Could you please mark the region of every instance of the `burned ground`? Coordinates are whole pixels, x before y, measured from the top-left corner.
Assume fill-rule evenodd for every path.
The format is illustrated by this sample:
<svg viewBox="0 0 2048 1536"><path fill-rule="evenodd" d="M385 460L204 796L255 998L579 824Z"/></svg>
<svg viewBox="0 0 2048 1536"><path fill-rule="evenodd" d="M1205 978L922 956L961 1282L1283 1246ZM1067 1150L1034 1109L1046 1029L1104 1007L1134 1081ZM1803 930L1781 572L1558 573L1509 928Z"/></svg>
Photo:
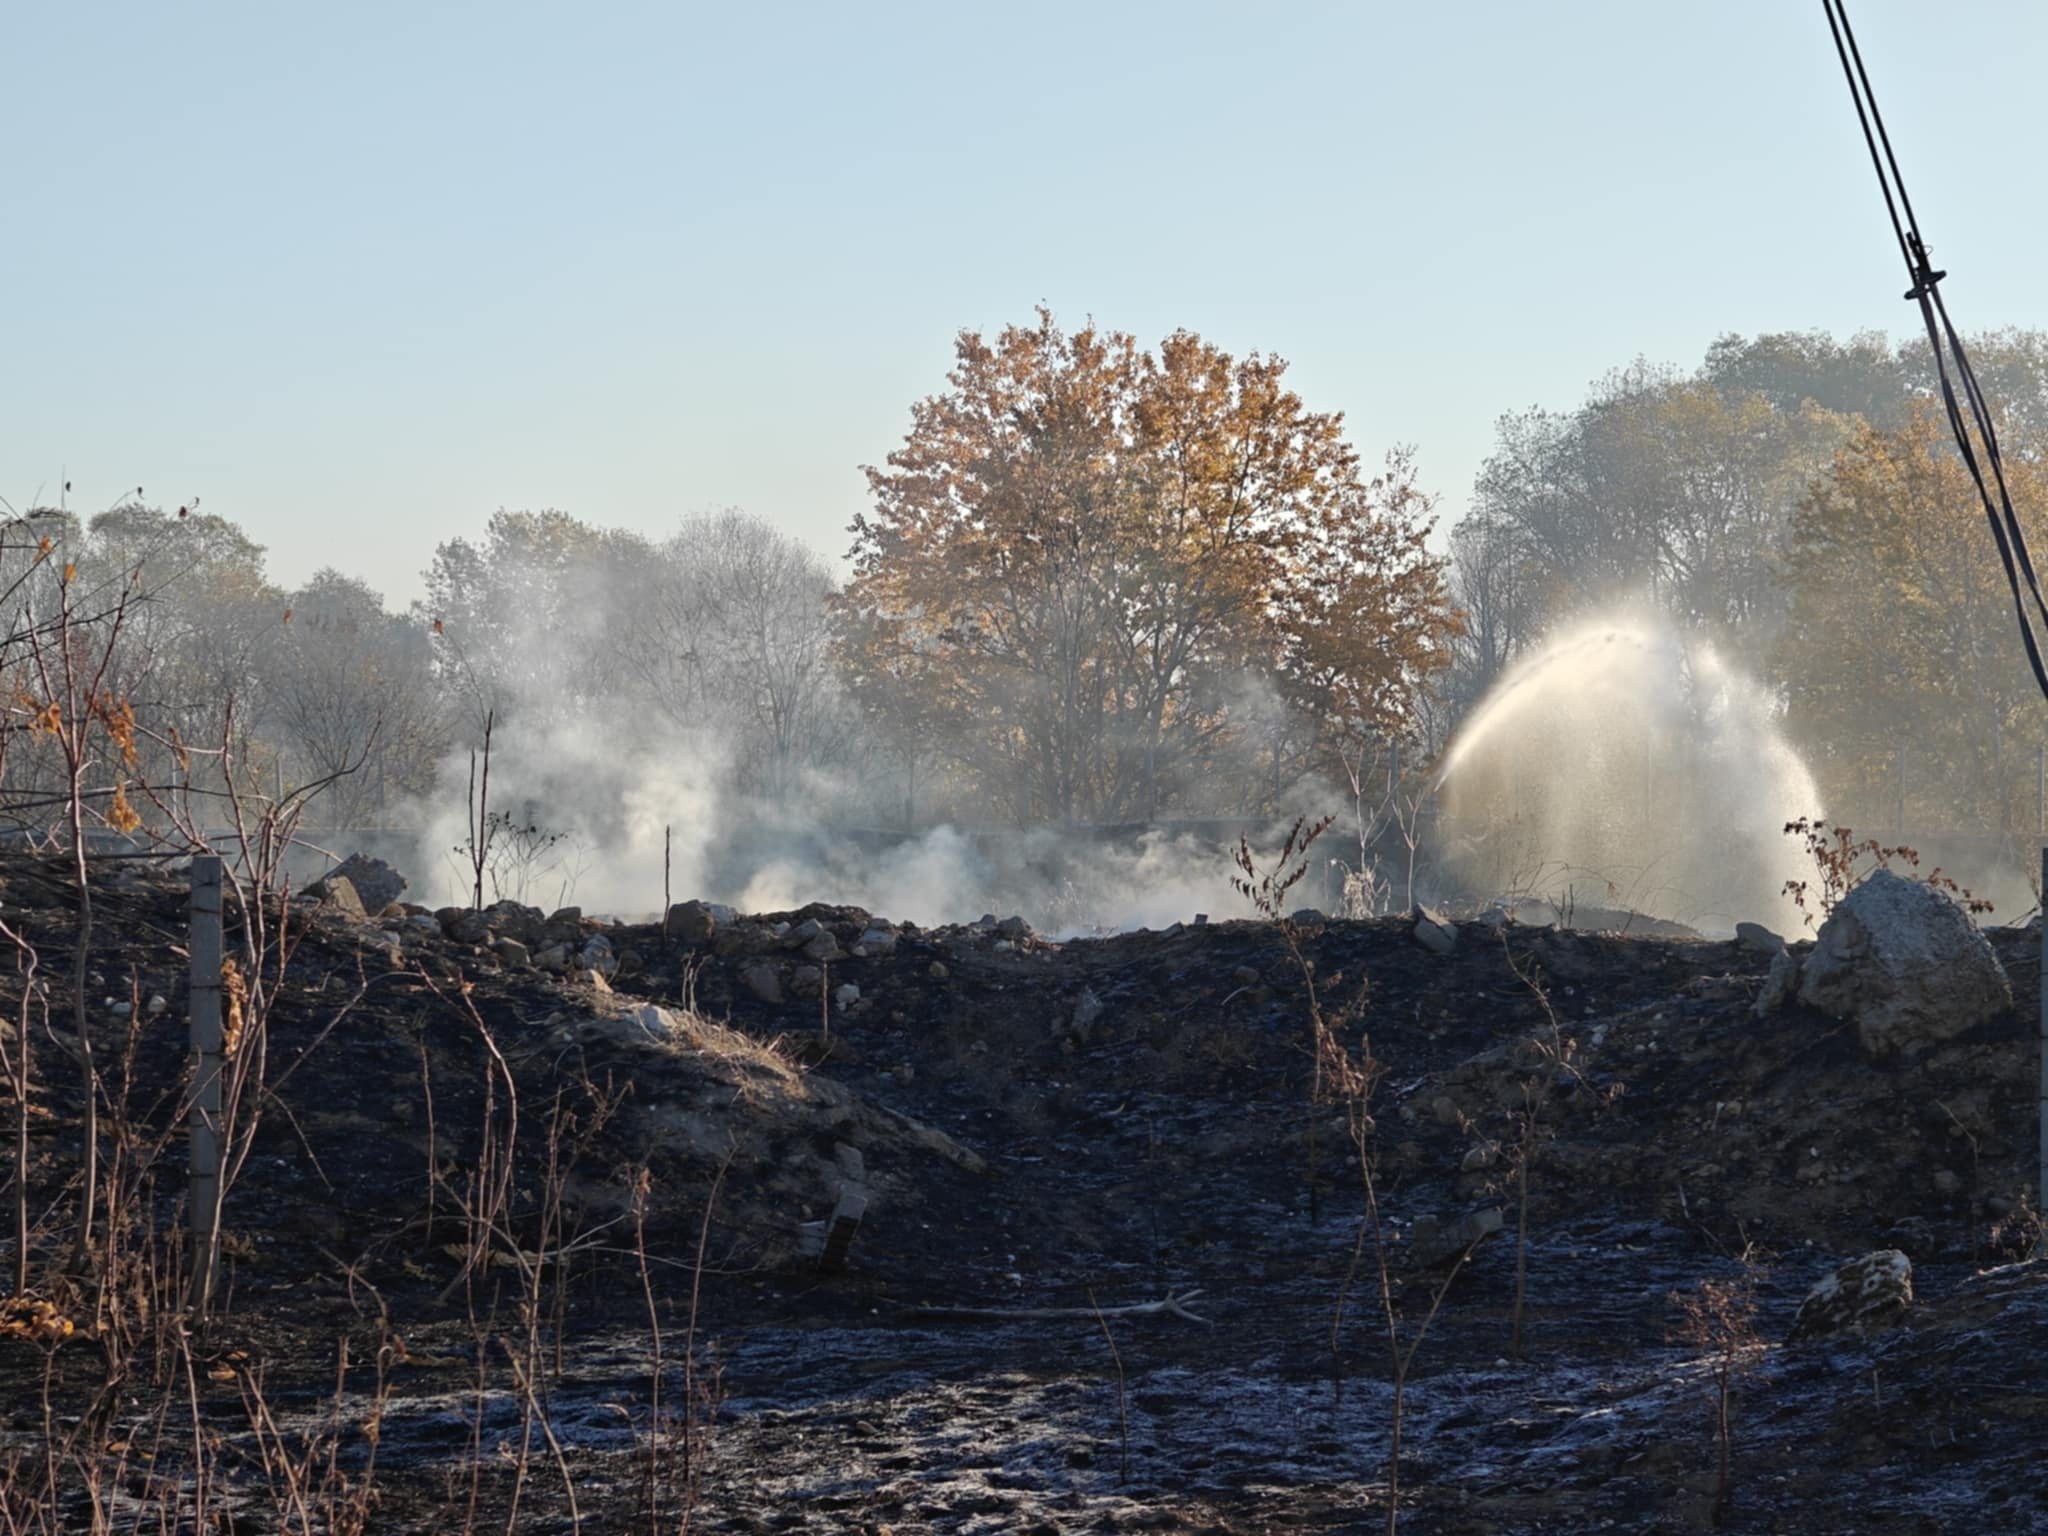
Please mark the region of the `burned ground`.
<svg viewBox="0 0 2048 1536"><path fill-rule="evenodd" d="M546 1529L588 1528L645 1527L650 1485L673 1518L697 1481L696 1529L744 1531L1358 1531L1382 1524L1391 1390L1375 1271L1354 1271L1363 1195L1338 1112L1311 1108L1302 977L1275 926L1235 922L1053 943L1011 925L915 930L838 907L690 924L691 936L504 907L487 916L293 907L303 930L268 1025L265 1118L227 1205L227 1306L196 1344L191 1394L216 1437L211 1510L236 1530L298 1525L265 1476L250 1387L288 1440L337 1421L336 1466L360 1482L379 1351L387 1374L371 1529L503 1528ZM1761 1345L1742 1353L1732 1404L1733 1527L1760 1530L2022 1530L2048 1521L2038 1469L2048 1265L2026 1262L2037 1040L2023 1010L1910 1058L1869 1061L1848 1026L1796 1008L1762 1020L1750 1008L1769 958L1742 945L1464 924L1446 956L1395 922L1314 924L1303 937L1322 997L1352 1000L1385 1071L1373 1107L1397 1304L1411 1339L1474 1213L1505 1215L1455 1276L1407 1381L1403 1527L1417 1533L1701 1529L1713 1519L1715 1385L1674 1301L1705 1279L1751 1279ZM60 1345L0 1339L9 1448L32 1459L76 1428L108 1448L107 1499L158 1497L190 1475L192 1442L136 1347L117 1400L95 1406L117 1325L90 1337L104 1264L45 1289L81 1326ZM138 1144L170 1114L183 1064L183 892L173 877L135 874L103 889L90 992L111 1103L125 1081ZM1895 1330L1786 1344L1800 1297L1841 1261L1883 1247L1913 1258L1918 1302ZM32 1124L37 1200L54 1247L79 1142L75 1071L49 1046ZM75 904L59 870L20 860L1 872L0 906L61 978ZM668 1448L686 1387L716 1408L691 1470L648 1453L656 1352L660 1332ZM1540 1105L1529 1182L1526 1328L1514 1354L1516 1110ZM461 1204L511 1146L507 1217L480 1237ZM843 1266L822 1266L816 1249L849 1190L866 1205ZM2035 995L2038 936L1994 936L2018 997ZM158 1160L153 1227L173 1226L183 1142ZM1115 1310L1193 1291L1199 1321ZM80 1524L82 1489L47 1524ZM336 1408L337 1348L356 1361Z"/></svg>

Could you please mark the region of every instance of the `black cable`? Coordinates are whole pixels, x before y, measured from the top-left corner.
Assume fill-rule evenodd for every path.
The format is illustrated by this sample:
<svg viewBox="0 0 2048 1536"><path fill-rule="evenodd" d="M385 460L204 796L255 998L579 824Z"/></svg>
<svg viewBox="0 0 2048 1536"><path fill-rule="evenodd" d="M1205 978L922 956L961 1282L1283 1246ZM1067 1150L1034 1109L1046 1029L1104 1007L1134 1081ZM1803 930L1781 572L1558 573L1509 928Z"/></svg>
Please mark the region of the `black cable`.
<svg viewBox="0 0 2048 1536"><path fill-rule="evenodd" d="M1911 285L1905 297L1918 303L1935 362L1945 413L1961 456L1977 490L2008 580L2024 647L2039 690L2048 699L2048 674L2026 602L2030 595L2044 631L2048 631L2048 609L2023 531L2011 500L1990 408L1938 288L1946 273L1934 270L1847 15L1844 0L1821 0ZM1981 458L1970 431L1971 422L1983 447Z"/></svg>

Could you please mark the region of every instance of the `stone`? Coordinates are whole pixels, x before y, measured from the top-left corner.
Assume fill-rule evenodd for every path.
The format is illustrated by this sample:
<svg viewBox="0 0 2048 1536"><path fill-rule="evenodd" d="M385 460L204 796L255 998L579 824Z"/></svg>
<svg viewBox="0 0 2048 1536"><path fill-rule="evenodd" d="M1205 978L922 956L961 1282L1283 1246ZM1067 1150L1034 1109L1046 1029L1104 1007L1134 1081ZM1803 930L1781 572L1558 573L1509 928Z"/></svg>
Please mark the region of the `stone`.
<svg viewBox="0 0 2048 1536"><path fill-rule="evenodd" d="M704 945L710 941L718 925L717 919L709 904L700 900L691 900L672 905L668 912L667 929L670 937L682 943L694 946Z"/></svg>
<svg viewBox="0 0 2048 1536"><path fill-rule="evenodd" d="M829 931L822 931L814 936L802 948L802 953L810 960L821 965L845 957L834 935Z"/></svg>
<svg viewBox="0 0 2048 1536"><path fill-rule="evenodd" d="M1864 1051L1881 1057L1947 1039L1982 1023L2012 1005L2011 987L1987 939L1948 894L1880 868L1842 899L1824 924L1801 972L1799 998L1830 1016L1853 1019Z"/></svg>
<svg viewBox="0 0 2048 1536"><path fill-rule="evenodd" d="M402 896L409 883L401 873L384 861L368 857L354 852L309 888L317 894L326 894L320 888L337 879L345 880L352 885L364 909L371 913L379 913Z"/></svg>
<svg viewBox="0 0 2048 1536"><path fill-rule="evenodd" d="M898 943L898 936L894 931L879 927L870 927L859 936L850 952L857 957L885 956L894 953Z"/></svg>
<svg viewBox="0 0 2048 1536"><path fill-rule="evenodd" d="M1289 914L1288 921L1298 925L1311 925L1320 924L1326 921L1326 915L1318 909L1311 907L1303 907Z"/></svg>
<svg viewBox="0 0 2048 1536"><path fill-rule="evenodd" d="M935 960L930 963L927 973L930 978L934 980L944 981L948 978L950 973L948 967L941 961Z"/></svg>
<svg viewBox="0 0 2048 1536"><path fill-rule="evenodd" d="M1760 1018L1767 1018L1779 1012L1796 994L1799 982L1800 966L1789 950L1781 946L1773 956L1764 981L1753 1006L1754 1014Z"/></svg>
<svg viewBox="0 0 2048 1536"><path fill-rule="evenodd" d="M484 911L485 921L492 934L513 937L530 944L543 935L545 921L539 909L508 899L495 902Z"/></svg>
<svg viewBox="0 0 2048 1536"><path fill-rule="evenodd" d="M1823 1338L1850 1332L1862 1334L1902 1323L1913 1305L1912 1266L1907 1254L1894 1248L1870 1252L1847 1262L1816 1284L1802 1301L1789 1336L1791 1340Z"/></svg>
<svg viewBox="0 0 2048 1536"><path fill-rule="evenodd" d="M1427 906L1418 905L1413 909L1411 934L1415 941L1428 951L1441 956L1451 954L1457 945L1457 928Z"/></svg>
<svg viewBox="0 0 2048 1536"><path fill-rule="evenodd" d="M568 972L571 957L569 946L561 942L545 946L533 956L533 962L538 969L555 974L562 974Z"/></svg>
<svg viewBox="0 0 2048 1536"><path fill-rule="evenodd" d="M803 921L789 928L782 936L786 947L795 949L803 947L827 932L823 924L813 917Z"/></svg>
<svg viewBox="0 0 2048 1536"><path fill-rule="evenodd" d="M740 981L758 1001L769 1004L779 1004L784 1000L779 976L774 966L766 964L756 964L746 968L741 972Z"/></svg>
<svg viewBox="0 0 2048 1536"><path fill-rule="evenodd" d="M1033 933L1031 925L1022 916L1014 915L1003 919L995 925L995 931L1000 937L1014 941L1031 937Z"/></svg>
<svg viewBox="0 0 2048 1536"><path fill-rule="evenodd" d="M1092 1036L1093 1027L1105 1011L1103 1003L1092 989L1084 989L1067 1021L1059 1032L1079 1044L1086 1044Z"/></svg>
<svg viewBox="0 0 2048 1536"><path fill-rule="evenodd" d="M1487 1237L1504 1229L1504 1214L1498 1207L1487 1207L1447 1223L1432 1214L1417 1218L1411 1231L1411 1250L1417 1263L1431 1266L1452 1260Z"/></svg>
<svg viewBox="0 0 2048 1536"><path fill-rule="evenodd" d="M1951 1170L1943 1168L1936 1171L1933 1176L1933 1184L1936 1191L1945 1196L1955 1195L1960 1189L1962 1184L1961 1177Z"/></svg>
<svg viewBox="0 0 2048 1536"><path fill-rule="evenodd" d="M501 937L492 944L492 949L502 964L508 968L524 969L530 962L530 955L526 945L516 939L508 937Z"/></svg>
<svg viewBox="0 0 2048 1536"><path fill-rule="evenodd" d="M1743 948L1751 952L1767 955L1775 955L1786 948L1784 939L1768 928L1753 922L1738 922L1735 929L1736 942Z"/></svg>
<svg viewBox="0 0 2048 1536"><path fill-rule="evenodd" d="M357 888L348 877L336 874L319 881L317 892L323 904L353 918L362 919L367 918L369 911Z"/></svg>
<svg viewBox="0 0 2048 1536"><path fill-rule="evenodd" d="M655 1004L641 1004L624 1015L645 1037L663 1043L671 1043L681 1033L677 1020L669 1011Z"/></svg>
<svg viewBox="0 0 2048 1536"><path fill-rule="evenodd" d="M845 1267L849 1251L866 1209L867 1197L864 1191L850 1186L842 1189L823 1241L819 1261L820 1268L827 1271L839 1271Z"/></svg>
<svg viewBox="0 0 2048 1536"><path fill-rule="evenodd" d="M582 968L609 978L617 969L617 960L609 941L602 934L591 936L584 946L579 957Z"/></svg>
<svg viewBox="0 0 2048 1536"><path fill-rule="evenodd" d="M849 1009L861 999L861 991L858 985L853 983L845 983L834 989L833 1000L842 1011Z"/></svg>
<svg viewBox="0 0 2048 1536"><path fill-rule="evenodd" d="M487 942L491 936L487 919L482 912L460 907L445 907L434 913L441 925L444 936L455 943L480 944Z"/></svg>
<svg viewBox="0 0 2048 1536"><path fill-rule="evenodd" d="M1498 1144L1491 1142L1480 1142L1468 1149L1461 1162L1461 1172L1469 1173L1490 1169L1497 1160L1499 1153Z"/></svg>
<svg viewBox="0 0 2048 1536"><path fill-rule="evenodd" d="M791 993L797 997L810 998L819 996L823 983L823 973L818 966L804 965L796 968L790 975L789 986Z"/></svg>

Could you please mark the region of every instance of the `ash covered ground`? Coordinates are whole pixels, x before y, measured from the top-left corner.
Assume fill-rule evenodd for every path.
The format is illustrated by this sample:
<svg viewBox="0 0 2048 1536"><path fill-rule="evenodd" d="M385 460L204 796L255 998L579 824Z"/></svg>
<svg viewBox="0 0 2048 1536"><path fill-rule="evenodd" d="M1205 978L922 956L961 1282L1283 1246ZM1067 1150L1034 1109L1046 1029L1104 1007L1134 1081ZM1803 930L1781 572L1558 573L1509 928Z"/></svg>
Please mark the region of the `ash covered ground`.
<svg viewBox="0 0 2048 1536"><path fill-rule="evenodd" d="M1303 977L1275 924L1230 922L1050 943L1017 922L923 929L843 906L750 916L686 906L662 929L524 909L363 912L346 898L289 907L300 932L268 1023L266 1114L227 1204L223 1311L197 1342L189 1394L214 1443L205 1515L216 1529L305 1528L267 1474L251 1384L285 1445L321 1435L379 1531L691 1529L741 1532L1355 1531L1384 1527L1393 1386L1375 1268L1356 1266L1364 1195L1338 1107L1313 1105ZM1941 1044L1876 1059L1847 1024L1798 1005L1756 1013L1772 955L1747 944L1449 922L1432 949L1393 920L1306 924L1300 939L1324 998L1355 998L1381 1063L1373 1144L1404 1341L1450 1281L1406 1379L1400 1522L1409 1532L1681 1531L1717 1524L1716 1356L1686 1338L1680 1301L1706 1280L1753 1284L1756 1336L1732 1379L1727 1529L1941 1533L2044 1528L2048 1263L2028 1259L2038 1040L2025 1003ZM6 1453L33 1458L85 1431L104 1449L109 1508L190 1508L191 1428L134 1361L109 1402L109 1335L92 1336L90 1266L59 1296L80 1327L54 1347L0 1338ZM183 1067L185 887L173 873L131 873L102 892L90 980L99 1053L144 1130L171 1112ZM1803 1296L1844 1261L1884 1248L1910 1256L1915 1300L1890 1325L1787 1342ZM19 858L0 869L0 905L62 977L75 905L62 869ZM31 1124L39 1203L58 1208L80 1138L77 1092L53 1059ZM1525 1325L1512 1349L1518 1215L1514 1118L1534 1081L1540 1110L1528 1182ZM504 1220L477 1242L460 1205L510 1147ZM1991 931L2016 996L2037 995L2039 934ZM153 1222L174 1225L182 1142L161 1158ZM85 1488L71 1485L41 1528L83 1525ZM838 1263L818 1251L852 1204L862 1215ZM1553 1014L1573 1049L1569 1071L1542 1056ZM1118 1311L1198 1291L1187 1316ZM131 1022L106 1001L163 996ZM368 1462L378 1360L387 1390Z"/></svg>

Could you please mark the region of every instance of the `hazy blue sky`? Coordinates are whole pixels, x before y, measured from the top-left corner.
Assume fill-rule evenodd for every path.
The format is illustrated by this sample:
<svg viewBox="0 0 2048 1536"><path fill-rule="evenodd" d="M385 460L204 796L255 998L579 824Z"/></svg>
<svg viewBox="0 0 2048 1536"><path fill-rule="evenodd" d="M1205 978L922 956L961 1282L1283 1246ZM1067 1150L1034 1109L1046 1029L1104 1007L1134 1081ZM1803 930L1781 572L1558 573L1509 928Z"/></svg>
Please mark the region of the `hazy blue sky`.
<svg viewBox="0 0 2048 1536"><path fill-rule="evenodd" d="M1367 454L1408 441L1454 517L1504 409L1577 402L1590 379L1636 354L1690 364L1722 330L1903 328L1913 320L1817 0L1464 0L1460 3L691 6L671 4L76 4L7 6L0 99L0 491L19 507L70 473L74 504L94 510L133 484L169 504L197 495L264 541L284 581L334 562L407 600L439 539L477 530L495 507L549 506L654 532L685 511L744 504L839 554L864 490L858 470L900 440L911 400L940 386L954 331L1026 318L1037 301L1153 339L1184 324L1233 349L1279 352L1311 405L1341 408ZM1850 0L1863 45L1959 319L1972 328L2048 325L2041 198L2048 5Z"/></svg>

